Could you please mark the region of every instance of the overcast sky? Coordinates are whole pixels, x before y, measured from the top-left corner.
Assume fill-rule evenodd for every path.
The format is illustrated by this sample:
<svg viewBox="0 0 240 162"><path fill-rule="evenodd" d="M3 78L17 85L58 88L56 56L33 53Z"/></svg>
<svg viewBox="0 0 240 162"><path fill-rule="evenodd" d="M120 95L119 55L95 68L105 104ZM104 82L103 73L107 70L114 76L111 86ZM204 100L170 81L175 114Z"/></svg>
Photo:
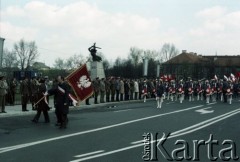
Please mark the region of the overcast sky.
<svg viewBox="0 0 240 162"><path fill-rule="evenodd" d="M5 38L5 48L12 49L14 43L23 38L27 41L35 41L38 47L40 54L38 61L45 62L47 65L52 66L56 58L67 58L72 55L80 53L85 56L89 56L88 47L96 42L98 47L102 47L101 51L109 61L114 60L118 57L126 59L130 48L134 46L143 49L160 50L164 43L173 43L178 49L205 55L240 55L240 1L236 0L40 0L1 0L0 36Z"/></svg>

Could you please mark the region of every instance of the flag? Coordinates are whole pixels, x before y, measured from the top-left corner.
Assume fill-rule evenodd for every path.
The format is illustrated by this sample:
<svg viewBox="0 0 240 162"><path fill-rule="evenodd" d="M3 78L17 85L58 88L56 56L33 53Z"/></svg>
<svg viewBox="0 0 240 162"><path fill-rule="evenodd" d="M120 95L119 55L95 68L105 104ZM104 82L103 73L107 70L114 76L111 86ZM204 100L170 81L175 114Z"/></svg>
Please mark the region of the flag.
<svg viewBox="0 0 240 162"><path fill-rule="evenodd" d="M228 79L226 75L224 75L224 78L227 82L228 80Z"/></svg>
<svg viewBox="0 0 240 162"><path fill-rule="evenodd" d="M90 97L93 93L93 88L92 84L91 79L87 70L86 64L84 64L84 65L77 69L68 76L67 77L66 79L72 88L76 95L78 99L78 100L82 101Z"/></svg>
<svg viewBox="0 0 240 162"><path fill-rule="evenodd" d="M78 101L77 100L73 95L69 93L69 97L72 101L73 106L77 106Z"/></svg>
<svg viewBox="0 0 240 162"><path fill-rule="evenodd" d="M230 74L232 81L235 81L235 77L232 73Z"/></svg>

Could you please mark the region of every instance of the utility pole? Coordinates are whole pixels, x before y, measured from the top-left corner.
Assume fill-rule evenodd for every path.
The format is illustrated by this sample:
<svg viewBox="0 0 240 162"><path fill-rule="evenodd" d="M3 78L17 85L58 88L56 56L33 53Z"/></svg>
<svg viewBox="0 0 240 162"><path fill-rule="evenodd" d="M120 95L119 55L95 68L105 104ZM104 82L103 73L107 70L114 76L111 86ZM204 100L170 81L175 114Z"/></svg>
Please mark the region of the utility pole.
<svg viewBox="0 0 240 162"><path fill-rule="evenodd" d="M0 37L0 70L2 68L3 58L3 53L4 41L5 39Z"/></svg>

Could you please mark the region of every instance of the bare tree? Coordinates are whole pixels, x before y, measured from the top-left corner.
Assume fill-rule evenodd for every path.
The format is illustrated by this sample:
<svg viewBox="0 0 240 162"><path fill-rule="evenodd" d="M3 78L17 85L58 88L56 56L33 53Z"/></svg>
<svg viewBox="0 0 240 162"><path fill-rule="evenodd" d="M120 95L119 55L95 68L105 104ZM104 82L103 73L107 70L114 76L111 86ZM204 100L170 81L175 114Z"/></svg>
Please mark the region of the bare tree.
<svg viewBox="0 0 240 162"><path fill-rule="evenodd" d="M3 67L10 68L16 67L18 66L18 62L17 57L15 52L11 51L7 50L9 49L4 49L3 54Z"/></svg>
<svg viewBox="0 0 240 162"><path fill-rule="evenodd" d="M150 60L151 59L155 60L156 56L157 58L158 52L154 50L145 50L143 56L143 58L146 58Z"/></svg>
<svg viewBox="0 0 240 162"><path fill-rule="evenodd" d="M55 60L54 67L57 69L61 69L61 70L65 68L64 60L60 58L58 58Z"/></svg>
<svg viewBox="0 0 240 162"><path fill-rule="evenodd" d="M34 41L28 43L29 52L27 56L27 67L29 67L36 59L39 55L36 44Z"/></svg>
<svg viewBox="0 0 240 162"><path fill-rule="evenodd" d="M78 55L76 54L68 58L66 62L65 63L66 68L69 69L73 69L78 67L84 64L85 62L86 64L86 60L83 55L79 54Z"/></svg>
<svg viewBox="0 0 240 162"><path fill-rule="evenodd" d="M35 60L38 56L39 55L37 49L37 47L34 41L30 42L25 42L22 38L19 42L14 44L14 51L17 55L19 58L19 59L21 70L23 70L29 67Z"/></svg>
<svg viewBox="0 0 240 162"><path fill-rule="evenodd" d="M138 65L141 61L143 50L136 47L132 47L130 48L130 52L128 57L129 61L130 59L131 61L136 68L137 65L137 63Z"/></svg>
<svg viewBox="0 0 240 162"><path fill-rule="evenodd" d="M121 66L123 61L122 60L120 57L117 57L115 61L114 65L118 67L119 66Z"/></svg>
<svg viewBox="0 0 240 162"><path fill-rule="evenodd" d="M159 60L163 60L161 61L165 62L178 55L179 54L179 50L176 48L174 44L167 43L166 42L163 46L159 55Z"/></svg>

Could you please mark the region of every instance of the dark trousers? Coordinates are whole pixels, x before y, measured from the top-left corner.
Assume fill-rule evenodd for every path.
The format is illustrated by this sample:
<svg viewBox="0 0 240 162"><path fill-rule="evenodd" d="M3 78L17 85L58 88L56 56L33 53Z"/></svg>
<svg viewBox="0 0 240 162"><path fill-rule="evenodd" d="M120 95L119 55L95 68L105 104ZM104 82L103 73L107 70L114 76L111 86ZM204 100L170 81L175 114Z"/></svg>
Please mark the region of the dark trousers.
<svg viewBox="0 0 240 162"><path fill-rule="evenodd" d="M32 97L31 101L32 103L32 109L35 110L37 109L38 105L33 106L35 105L34 104L38 102L38 98L39 99L37 94L33 94Z"/></svg>
<svg viewBox="0 0 240 162"><path fill-rule="evenodd" d="M106 102L110 102L110 92L106 92Z"/></svg>
<svg viewBox="0 0 240 162"><path fill-rule="evenodd" d="M121 93L120 96L120 101L123 101L123 93Z"/></svg>
<svg viewBox="0 0 240 162"><path fill-rule="evenodd" d="M90 105L89 100L89 99L88 97L85 101L86 106L87 105Z"/></svg>
<svg viewBox="0 0 240 162"><path fill-rule="evenodd" d="M116 90L116 101L119 101L119 90Z"/></svg>
<svg viewBox="0 0 240 162"><path fill-rule="evenodd" d="M115 94L115 92L112 92L111 95L111 102L114 102Z"/></svg>
<svg viewBox="0 0 240 162"><path fill-rule="evenodd" d="M125 100L129 100L129 94L127 93L125 93Z"/></svg>
<svg viewBox="0 0 240 162"><path fill-rule="evenodd" d="M60 125L60 127L66 127L68 122L67 114L63 113L60 111L56 109L55 113L57 118L57 123L61 124Z"/></svg>
<svg viewBox="0 0 240 162"><path fill-rule="evenodd" d="M135 92L135 94L134 99L137 100L138 98L138 92Z"/></svg>
<svg viewBox="0 0 240 162"><path fill-rule="evenodd" d="M26 111L27 110L28 96L26 95L22 95L22 99L21 97L22 103L22 111Z"/></svg>
<svg viewBox="0 0 240 162"><path fill-rule="evenodd" d="M132 91L130 94L130 100L133 100L134 97L132 96L134 96Z"/></svg>
<svg viewBox="0 0 240 162"><path fill-rule="evenodd" d="M97 104L98 104L98 98L99 92L95 92L94 95L94 103Z"/></svg>
<svg viewBox="0 0 240 162"><path fill-rule="evenodd" d="M34 118L35 121L38 121L40 117L42 112L43 112L44 117L45 121L45 122L49 122L50 121L49 118L48 111L47 110L43 110L39 109L38 108L37 113Z"/></svg>
<svg viewBox="0 0 240 162"><path fill-rule="evenodd" d="M227 97L226 92L223 92L223 98L225 103L227 103Z"/></svg>
<svg viewBox="0 0 240 162"><path fill-rule="evenodd" d="M1 106L0 104L1 108L1 112L4 112L5 110L5 101L6 103L5 98L6 95L2 95L1 97L0 95Z"/></svg>
<svg viewBox="0 0 240 162"><path fill-rule="evenodd" d="M9 96L10 94L10 98L9 102L12 106L15 102L15 92L10 92Z"/></svg>

